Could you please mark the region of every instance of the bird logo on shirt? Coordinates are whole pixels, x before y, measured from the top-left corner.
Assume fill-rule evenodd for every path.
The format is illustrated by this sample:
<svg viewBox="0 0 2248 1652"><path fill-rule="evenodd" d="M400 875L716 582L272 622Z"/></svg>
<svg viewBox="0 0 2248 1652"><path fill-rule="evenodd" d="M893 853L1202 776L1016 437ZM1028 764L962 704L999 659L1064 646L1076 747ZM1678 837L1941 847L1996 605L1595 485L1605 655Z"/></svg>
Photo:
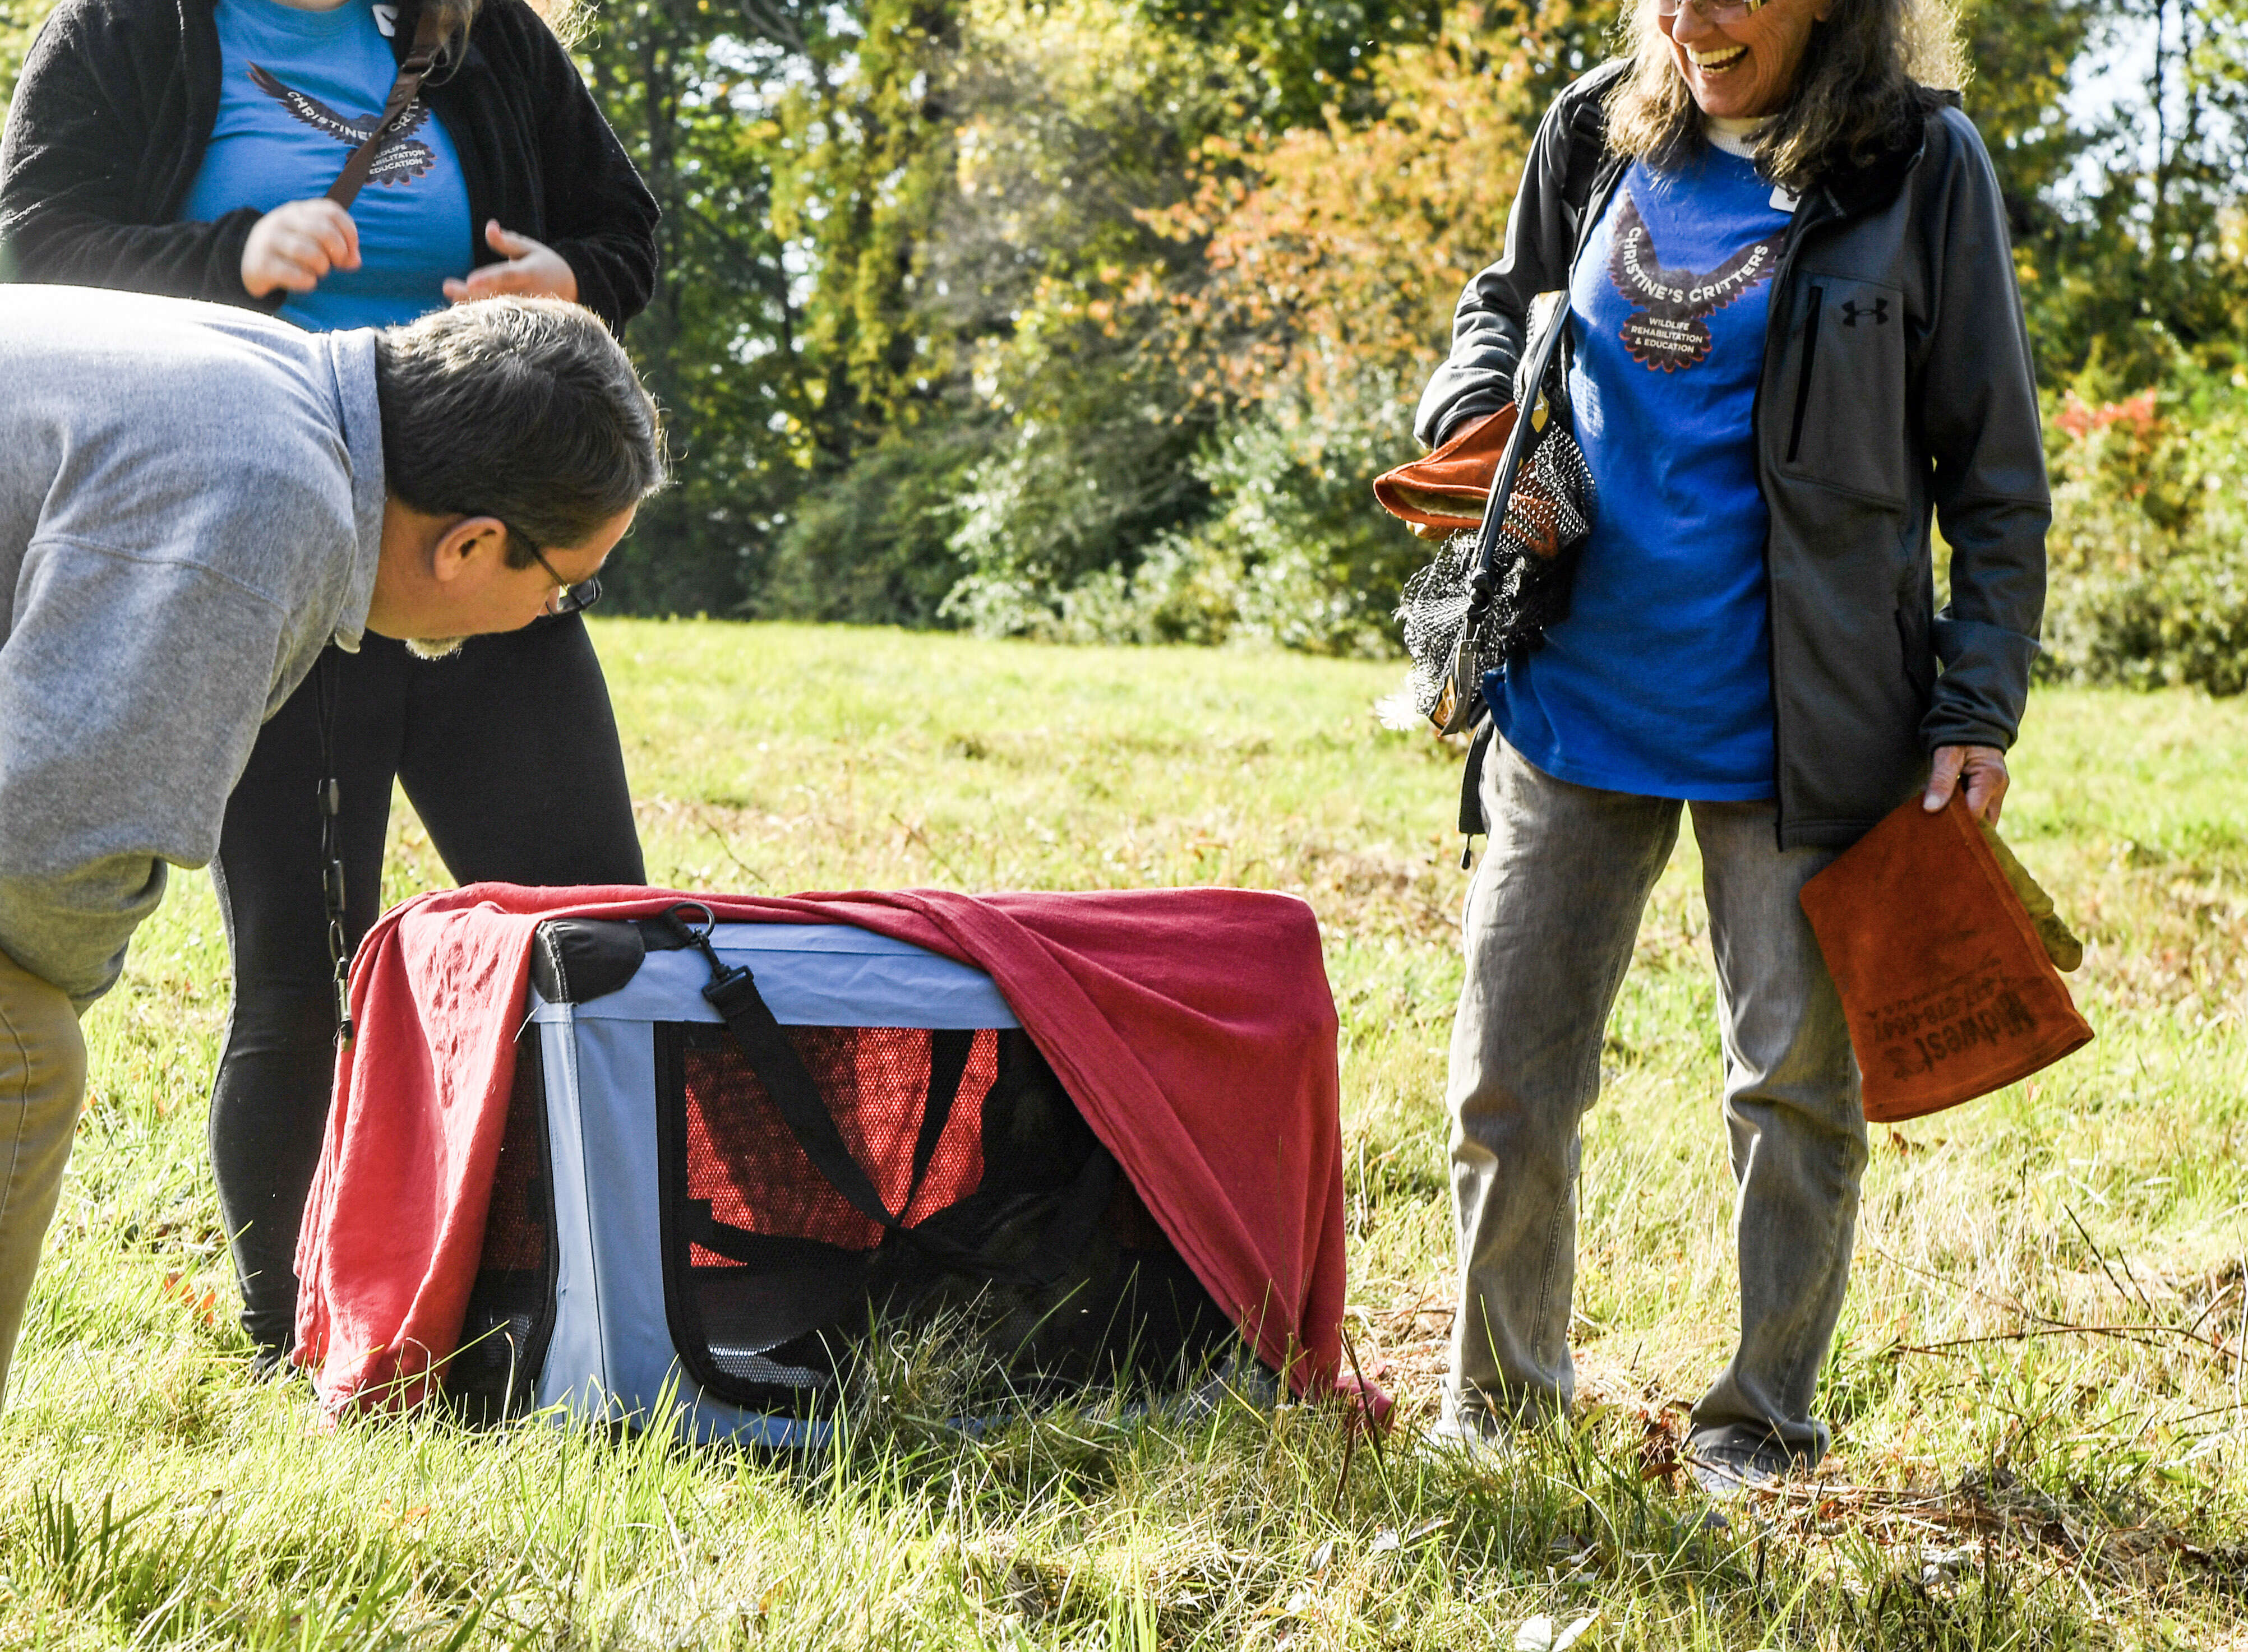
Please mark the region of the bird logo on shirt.
<svg viewBox="0 0 2248 1652"><path fill-rule="evenodd" d="M1662 268L1652 235L1628 190L1625 190L1617 220L1608 270L1619 292L1637 307L1622 323L1619 332L1629 355L1645 366L1667 372L1696 365L1706 358L1714 341L1704 317L1731 304L1759 283L1770 279L1779 261L1777 239L1760 240L1742 249L1710 274Z"/></svg>
<svg viewBox="0 0 2248 1652"><path fill-rule="evenodd" d="M373 133L380 113L348 118L313 97L288 86L260 65L251 65L249 77L260 90L278 102L291 116L354 151ZM411 137L428 119L427 107L418 97L408 105L378 150L368 180L386 186L409 182L431 171L435 157L428 146Z"/></svg>

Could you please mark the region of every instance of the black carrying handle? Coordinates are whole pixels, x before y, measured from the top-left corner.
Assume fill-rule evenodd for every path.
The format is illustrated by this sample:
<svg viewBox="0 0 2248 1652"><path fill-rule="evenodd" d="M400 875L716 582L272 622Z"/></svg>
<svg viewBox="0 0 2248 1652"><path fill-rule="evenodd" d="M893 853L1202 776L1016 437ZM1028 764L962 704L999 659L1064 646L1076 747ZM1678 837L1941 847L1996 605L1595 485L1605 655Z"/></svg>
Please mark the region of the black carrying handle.
<svg viewBox="0 0 2248 1652"><path fill-rule="evenodd" d="M697 903L682 903L666 911L661 919L708 961L713 978L701 991L720 1015L791 1134L817 1171L854 1210L895 1236L951 1266L984 1275L997 1283L1041 1286L1058 1277L1081 1252L1110 1200L1117 1168L1112 1155L1097 1146L1066 1193L1039 1248L1046 1261L1027 1269L993 1261L970 1248L904 1224L901 1212L892 1212L846 1144L806 1067L757 991L749 967L724 966L710 940L715 915ZM973 1040L932 1036L930 1084L915 1143L913 1171L902 1209L909 1211L956 1100ZM681 915L700 914L699 930Z"/></svg>
<svg viewBox="0 0 2248 1652"><path fill-rule="evenodd" d="M1518 365L1514 384L1518 415L1489 494L1480 527L1466 623L1470 630L1481 619L1496 594L1494 560L1498 540L1519 472L1539 434L1533 426L1538 402L1567 327L1569 295L1559 290L1533 298L1531 319L1535 323L1539 302L1549 303L1544 324L1528 338L1526 352Z"/></svg>

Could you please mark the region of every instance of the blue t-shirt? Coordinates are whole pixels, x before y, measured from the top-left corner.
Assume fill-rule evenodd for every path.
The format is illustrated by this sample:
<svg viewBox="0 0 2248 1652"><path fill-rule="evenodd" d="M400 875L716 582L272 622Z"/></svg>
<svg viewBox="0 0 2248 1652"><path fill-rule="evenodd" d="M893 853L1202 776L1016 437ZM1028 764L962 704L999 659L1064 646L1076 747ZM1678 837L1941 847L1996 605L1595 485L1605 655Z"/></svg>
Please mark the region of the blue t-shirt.
<svg viewBox="0 0 2248 1652"><path fill-rule="evenodd" d="M1745 802L1773 795L1774 743L1765 553L1769 516L1758 487L1751 415L1763 360L1771 284L1789 216L1751 161L1714 148L1676 172L1630 165L1577 264L1570 293L1574 361L1569 379L1577 433L1595 483L1593 527L1576 571L1570 616L1548 631L1546 646L1484 680L1499 733L1538 769L1574 783L1645 795Z"/></svg>
<svg viewBox="0 0 2248 1652"><path fill-rule="evenodd" d="M205 222L245 205L266 211L288 201L323 195L376 119L397 77L398 65L382 26L394 27L395 6L350 0L331 12L302 11L275 0L218 0L216 16L223 63L216 125L181 216ZM350 210L360 233L360 268L332 271L309 294L290 296L278 314L308 329L320 331L401 324L443 305L442 280L467 275L474 259L467 188L454 147L440 123L418 98L402 125L378 155L372 175Z"/></svg>

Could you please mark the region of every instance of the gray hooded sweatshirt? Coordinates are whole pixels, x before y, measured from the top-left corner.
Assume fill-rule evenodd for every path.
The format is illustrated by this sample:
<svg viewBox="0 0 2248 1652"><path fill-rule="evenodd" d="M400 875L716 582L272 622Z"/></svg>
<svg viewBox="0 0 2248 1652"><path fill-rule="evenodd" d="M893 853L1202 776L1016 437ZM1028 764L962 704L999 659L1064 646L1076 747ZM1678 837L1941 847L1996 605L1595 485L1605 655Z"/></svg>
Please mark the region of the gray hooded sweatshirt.
<svg viewBox="0 0 2248 1652"><path fill-rule="evenodd" d="M161 900L168 864L197 869L216 854L226 802L262 724L303 680L327 642L356 649L374 590L383 510L382 453L372 331L316 334L236 308L87 289L0 285L0 950L86 1006L116 981L132 931Z"/></svg>

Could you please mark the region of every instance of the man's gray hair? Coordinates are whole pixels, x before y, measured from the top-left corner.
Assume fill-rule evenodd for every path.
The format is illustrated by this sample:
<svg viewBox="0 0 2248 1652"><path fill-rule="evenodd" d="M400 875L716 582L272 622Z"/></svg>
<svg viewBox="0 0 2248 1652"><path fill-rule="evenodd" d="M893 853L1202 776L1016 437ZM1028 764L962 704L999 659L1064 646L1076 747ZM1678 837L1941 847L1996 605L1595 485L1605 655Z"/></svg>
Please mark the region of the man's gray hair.
<svg viewBox="0 0 2248 1652"><path fill-rule="evenodd" d="M434 515L494 516L511 529L509 562L527 566L531 557L517 542L525 537L540 548L582 546L605 524L663 484L666 463L659 414L625 352L599 318L580 306L556 299L501 297L452 306L378 334L376 355L387 492L414 509Z"/></svg>

